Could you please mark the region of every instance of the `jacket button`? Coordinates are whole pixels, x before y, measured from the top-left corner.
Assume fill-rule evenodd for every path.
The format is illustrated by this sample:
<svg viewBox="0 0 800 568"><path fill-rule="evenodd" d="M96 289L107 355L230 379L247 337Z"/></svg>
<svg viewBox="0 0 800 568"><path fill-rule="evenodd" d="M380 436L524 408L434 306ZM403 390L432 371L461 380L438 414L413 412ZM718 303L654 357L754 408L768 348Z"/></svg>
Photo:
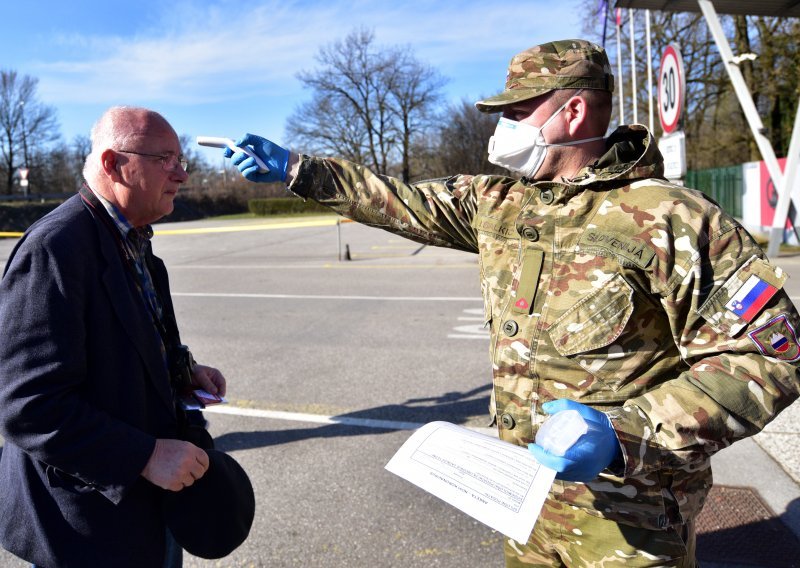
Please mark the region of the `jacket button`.
<svg viewBox="0 0 800 568"><path fill-rule="evenodd" d="M541 192L540 197L542 202L547 205L551 205L554 200L554 194L552 190L546 189Z"/></svg>
<svg viewBox="0 0 800 568"><path fill-rule="evenodd" d="M515 427L515 422L513 417L510 414L506 413L501 416L501 424L505 429L510 430Z"/></svg>
<svg viewBox="0 0 800 568"><path fill-rule="evenodd" d="M526 239L533 242L538 241L539 237L539 232L533 227L528 226L528 227L523 228L522 232L522 236Z"/></svg>
<svg viewBox="0 0 800 568"><path fill-rule="evenodd" d="M517 334L519 328L516 322L512 320L508 320L503 323L502 330L506 336L511 337Z"/></svg>

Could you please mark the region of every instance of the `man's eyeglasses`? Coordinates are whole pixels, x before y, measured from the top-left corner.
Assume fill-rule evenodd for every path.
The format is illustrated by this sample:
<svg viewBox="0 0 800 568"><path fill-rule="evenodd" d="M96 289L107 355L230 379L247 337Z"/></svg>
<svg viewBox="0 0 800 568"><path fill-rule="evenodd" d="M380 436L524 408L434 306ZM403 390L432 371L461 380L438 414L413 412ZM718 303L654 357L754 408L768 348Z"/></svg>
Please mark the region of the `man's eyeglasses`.
<svg viewBox="0 0 800 568"><path fill-rule="evenodd" d="M176 170L179 165L182 168L184 172L188 172L188 160L182 156L177 156L171 153L163 154L154 154L123 150L118 150L118 152L157 158L161 161L163 169L168 172L172 172Z"/></svg>

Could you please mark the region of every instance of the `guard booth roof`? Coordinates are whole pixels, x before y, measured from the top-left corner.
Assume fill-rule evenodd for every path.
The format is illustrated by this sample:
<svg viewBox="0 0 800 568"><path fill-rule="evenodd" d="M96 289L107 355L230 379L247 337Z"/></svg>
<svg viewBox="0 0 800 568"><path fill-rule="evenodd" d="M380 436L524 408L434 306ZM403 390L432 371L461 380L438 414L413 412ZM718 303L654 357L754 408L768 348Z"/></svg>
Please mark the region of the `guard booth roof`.
<svg viewBox="0 0 800 568"><path fill-rule="evenodd" d="M800 0L712 0L715 11L721 14L752 15L757 16L790 17L800 17ZM700 10L697 0L616 0L616 8L628 8L678 12L699 12Z"/></svg>

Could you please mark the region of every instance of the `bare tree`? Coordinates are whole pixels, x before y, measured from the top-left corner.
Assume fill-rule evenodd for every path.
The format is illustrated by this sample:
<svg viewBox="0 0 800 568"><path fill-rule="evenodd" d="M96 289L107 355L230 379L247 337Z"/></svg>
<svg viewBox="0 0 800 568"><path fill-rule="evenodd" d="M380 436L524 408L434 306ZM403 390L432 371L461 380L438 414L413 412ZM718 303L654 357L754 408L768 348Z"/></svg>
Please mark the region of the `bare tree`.
<svg viewBox="0 0 800 568"><path fill-rule="evenodd" d="M36 165L31 171L36 173L38 182L36 185L37 193L54 194L63 194L73 192L77 190L82 179L82 164L78 164L75 158L73 150L62 141L45 150L35 150L33 159Z"/></svg>
<svg viewBox="0 0 800 568"><path fill-rule="evenodd" d="M441 90L446 81L436 70L418 61L406 50L397 49L390 57L396 64L387 68L385 80L392 102L390 110L398 122L401 139L401 176L403 181L408 182L411 176L410 155L412 138L424 135L431 125L431 113L441 98Z"/></svg>
<svg viewBox="0 0 800 568"><path fill-rule="evenodd" d="M366 131L360 122L358 114L350 102L328 97L320 93L315 95L311 101L301 104L287 123L286 130L288 139L295 141L301 150L312 154L338 156L359 163L364 163L368 160L364 152L368 145Z"/></svg>
<svg viewBox="0 0 800 568"><path fill-rule="evenodd" d="M31 169L31 185L44 180L37 169L44 157L41 151L49 143L59 138L59 129L55 109L39 102L36 94L38 79L25 75L21 77L14 70L0 70L0 155L5 175L3 193L11 193L13 186L13 176L18 167L24 166Z"/></svg>
<svg viewBox="0 0 800 568"><path fill-rule="evenodd" d="M313 92L312 100L299 106L287 121L287 136L295 146L313 151L320 151L363 163L378 172L388 173L399 164L400 174L405 180L411 176L409 154L413 136L425 129L430 111L436 103L444 81L435 70L422 64L405 48L378 49L374 44L374 33L362 29L350 33L345 39L322 48L316 58L320 66L316 70L299 72L298 79Z"/></svg>
<svg viewBox="0 0 800 568"><path fill-rule="evenodd" d="M441 113L436 134L431 143L426 144L429 138L420 138L415 146L414 155L418 170L424 172L424 177L428 178L448 176L460 173L469 174L509 174L507 170L492 164L488 160L487 145L497 125L499 114L489 114L478 111L471 101L463 100L459 103L447 105Z"/></svg>
<svg viewBox="0 0 800 568"><path fill-rule="evenodd" d="M73 169L73 176L80 185L83 181L83 167L87 158L91 152L91 140L89 136L85 135L76 135L73 139L70 149L70 157Z"/></svg>

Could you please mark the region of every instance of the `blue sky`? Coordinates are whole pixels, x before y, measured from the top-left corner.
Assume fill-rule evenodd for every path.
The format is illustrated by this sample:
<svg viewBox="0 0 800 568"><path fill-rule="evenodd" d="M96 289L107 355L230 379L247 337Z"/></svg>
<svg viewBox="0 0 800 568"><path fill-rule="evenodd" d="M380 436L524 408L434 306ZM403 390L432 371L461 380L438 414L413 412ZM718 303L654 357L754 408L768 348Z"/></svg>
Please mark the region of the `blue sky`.
<svg viewBox="0 0 800 568"><path fill-rule="evenodd" d="M577 0L482 0L442 0L397 2L350 0L267 0L203 2L199 0L105 2L85 0L0 1L0 68L39 78L39 100L56 108L64 139L87 133L104 108L118 104L145 106L163 113L179 134L237 137L249 131L282 142L286 119L300 103L309 100L295 74L318 67L315 58L320 48L340 39L361 26L374 31L377 46L409 45L417 58L439 70L449 80L445 92L450 101L474 100L502 89L507 63L514 53L541 42L582 36ZM203 153L216 162L219 150L210 150Z"/></svg>

